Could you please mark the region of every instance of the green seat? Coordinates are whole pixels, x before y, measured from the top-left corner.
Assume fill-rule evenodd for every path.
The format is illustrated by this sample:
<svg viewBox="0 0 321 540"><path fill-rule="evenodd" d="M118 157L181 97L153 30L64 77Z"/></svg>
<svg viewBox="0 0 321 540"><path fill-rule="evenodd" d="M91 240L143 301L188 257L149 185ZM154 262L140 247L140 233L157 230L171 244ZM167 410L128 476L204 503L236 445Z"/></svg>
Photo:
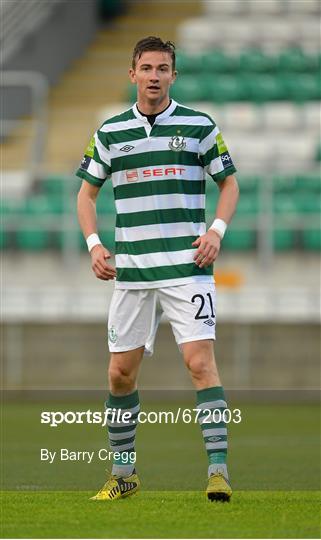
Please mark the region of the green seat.
<svg viewBox="0 0 321 540"><path fill-rule="evenodd" d="M256 235L254 230L246 230L228 229L223 241L222 242L222 249L237 251L241 251L250 250L255 248L256 239Z"/></svg>
<svg viewBox="0 0 321 540"><path fill-rule="evenodd" d="M202 57L199 55L189 55L181 51L176 54L176 67L180 75L191 74L197 74L202 72L203 68Z"/></svg>
<svg viewBox="0 0 321 540"><path fill-rule="evenodd" d="M297 193L297 204L299 208L302 213L316 214L320 215L321 211L321 196L320 194L309 192L311 193Z"/></svg>
<svg viewBox="0 0 321 540"><path fill-rule="evenodd" d="M258 103L262 103L268 101L278 101L282 100L287 99L286 89L284 83L283 79L274 75L268 74L251 74L246 77L246 82L248 89L248 99Z"/></svg>
<svg viewBox="0 0 321 540"><path fill-rule="evenodd" d="M171 88L170 93L172 98L181 102L189 102L206 100L204 80L201 76L197 77L192 75L182 75L182 76L177 78L177 79Z"/></svg>
<svg viewBox="0 0 321 540"><path fill-rule="evenodd" d="M258 213L259 209L259 201L257 195L252 193L247 193L239 198L239 199L236 212L237 215L253 215Z"/></svg>
<svg viewBox="0 0 321 540"><path fill-rule="evenodd" d="M317 72L318 68L318 59L317 55L307 54L299 47L283 50L280 54L278 60L278 68L281 73L298 73Z"/></svg>
<svg viewBox="0 0 321 540"><path fill-rule="evenodd" d="M286 90L287 95L287 99L289 99L298 102L303 102L311 100L317 100L321 98L320 79L318 75L312 74L305 74L295 75L289 74L291 75L284 75L280 76L280 79L283 79L284 86Z"/></svg>
<svg viewBox="0 0 321 540"><path fill-rule="evenodd" d="M274 230L273 239L274 249L278 251L281 251L293 249L295 245L295 231L292 229L276 229Z"/></svg>
<svg viewBox="0 0 321 540"><path fill-rule="evenodd" d="M240 191L241 197L245 194L246 194L250 193L255 194L258 192L260 184L260 177L256 175L247 175L243 177L242 175L238 176L238 180Z"/></svg>
<svg viewBox="0 0 321 540"><path fill-rule="evenodd" d="M127 100L132 104L136 102L137 100L137 86L134 84L129 84L127 88L127 91L125 96L124 96L126 100Z"/></svg>
<svg viewBox="0 0 321 540"><path fill-rule="evenodd" d="M23 230L21 229L16 232L16 243L17 247L24 250L39 251L46 249L50 247L50 240L49 233L44 230L35 229L29 230L27 229Z"/></svg>
<svg viewBox="0 0 321 540"><path fill-rule="evenodd" d="M308 192L312 192L319 193L321 190L321 178L319 173L301 173L303 174L298 174L296 177L296 189L301 191Z"/></svg>
<svg viewBox="0 0 321 540"><path fill-rule="evenodd" d="M295 175L282 175L278 174L273 177L273 189L275 193L283 193L292 192L296 189L297 183L297 179Z"/></svg>
<svg viewBox="0 0 321 540"><path fill-rule="evenodd" d="M216 103L221 103L247 100L247 88L244 82L243 78L229 75L222 75L218 74L211 77L204 78L205 92L206 96L205 99Z"/></svg>
<svg viewBox="0 0 321 540"><path fill-rule="evenodd" d="M297 195L297 193L292 191L288 193L278 192L275 193L273 201L274 212L277 214L291 214L300 212L300 199Z"/></svg>
<svg viewBox="0 0 321 540"><path fill-rule="evenodd" d="M303 231L302 230L302 235L303 245L304 249L314 251L321 251L321 229L319 228L315 228L313 229L307 229Z"/></svg>
<svg viewBox="0 0 321 540"><path fill-rule="evenodd" d="M316 157L316 161L321 162L321 142L320 142L317 147L315 157Z"/></svg>
<svg viewBox="0 0 321 540"><path fill-rule="evenodd" d="M202 63L202 67L204 74L226 73L233 73L237 70L238 64L238 60L231 56L226 54L223 50L215 49L215 50L204 52L201 58Z"/></svg>
<svg viewBox="0 0 321 540"><path fill-rule="evenodd" d="M99 232L99 236L103 244L108 250L113 252L114 254L115 248L115 234L114 230L100 230Z"/></svg>
<svg viewBox="0 0 321 540"><path fill-rule="evenodd" d="M247 72L256 73L266 73L273 72L275 68L276 62L274 58L264 53L261 49L257 48L253 48L251 49L247 49L242 51L239 57L239 68L241 73Z"/></svg>

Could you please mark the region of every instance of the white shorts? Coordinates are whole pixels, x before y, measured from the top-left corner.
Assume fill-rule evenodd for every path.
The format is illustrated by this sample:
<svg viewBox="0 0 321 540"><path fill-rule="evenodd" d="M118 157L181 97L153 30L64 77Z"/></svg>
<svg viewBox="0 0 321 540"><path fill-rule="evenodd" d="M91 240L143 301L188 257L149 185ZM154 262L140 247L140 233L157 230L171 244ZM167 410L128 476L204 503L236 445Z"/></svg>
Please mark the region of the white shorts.
<svg viewBox="0 0 321 540"><path fill-rule="evenodd" d="M152 355L153 351L155 338L162 313L164 312L170 322L179 350L182 343L207 339L215 339L216 311L216 294L214 282L194 282L189 284L155 289L115 289L111 301L108 322L108 342L110 352L119 352L132 350L145 345L145 355Z"/></svg>

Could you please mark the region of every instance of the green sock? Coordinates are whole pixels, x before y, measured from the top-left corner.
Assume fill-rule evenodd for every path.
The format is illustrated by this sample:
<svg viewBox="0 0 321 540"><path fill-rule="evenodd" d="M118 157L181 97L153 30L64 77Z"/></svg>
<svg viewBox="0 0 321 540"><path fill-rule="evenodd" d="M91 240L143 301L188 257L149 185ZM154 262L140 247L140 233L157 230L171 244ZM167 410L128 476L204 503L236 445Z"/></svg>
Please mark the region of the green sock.
<svg viewBox="0 0 321 540"><path fill-rule="evenodd" d="M113 459L112 474L125 477L131 475L135 467L135 462L136 458L135 449L135 442L137 419L140 408L138 391L136 390L129 395L121 396L115 396L110 393L108 399L105 404L107 408L113 409L107 415L108 432L110 448L114 453ZM124 423L119 415L125 412L131 414L126 416ZM120 409L121 413L116 414Z"/></svg>
<svg viewBox="0 0 321 540"><path fill-rule="evenodd" d="M223 387L216 386L197 391L197 409L202 409L198 419L199 423L201 427L209 462L208 472L208 476L218 471L222 472L227 479L228 477L226 465L227 451L227 432L226 425L222 418L220 422L213 422L213 411L217 409L222 412L227 408Z"/></svg>

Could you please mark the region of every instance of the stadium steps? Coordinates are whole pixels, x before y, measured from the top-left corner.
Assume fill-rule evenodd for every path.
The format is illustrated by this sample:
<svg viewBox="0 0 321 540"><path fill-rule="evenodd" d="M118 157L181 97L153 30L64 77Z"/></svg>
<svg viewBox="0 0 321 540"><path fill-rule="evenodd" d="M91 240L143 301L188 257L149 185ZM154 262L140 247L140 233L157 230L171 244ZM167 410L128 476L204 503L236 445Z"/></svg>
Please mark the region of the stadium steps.
<svg viewBox="0 0 321 540"><path fill-rule="evenodd" d="M184 3L177 1L141 1L130 3L127 13L114 19L112 24L107 28L101 29L83 57L78 59L73 66L63 77L57 86L51 89L49 100L49 126L45 162L45 172L64 172L73 170L77 165L90 136L97 127L97 119L101 108L110 103L122 101L125 97L132 50L133 46L138 39L149 34L159 35L165 39L176 40L176 27L187 17L200 15L201 5L196 1ZM25 141L30 140L31 128L25 127L19 134L0 147L5 154L4 169L25 169L28 158L28 147Z"/></svg>

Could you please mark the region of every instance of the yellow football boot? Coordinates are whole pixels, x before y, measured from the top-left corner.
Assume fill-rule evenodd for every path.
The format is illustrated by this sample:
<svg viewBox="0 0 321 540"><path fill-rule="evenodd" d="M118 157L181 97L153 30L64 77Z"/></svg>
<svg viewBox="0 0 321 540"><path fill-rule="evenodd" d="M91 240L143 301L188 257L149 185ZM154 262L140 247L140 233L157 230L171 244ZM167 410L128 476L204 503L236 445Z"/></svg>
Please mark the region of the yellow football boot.
<svg viewBox="0 0 321 540"><path fill-rule="evenodd" d="M91 498L91 500L100 501L109 501L118 499L126 497L131 495L138 491L140 486L140 482L138 477L135 471L128 477L122 477L111 475L107 481L97 494Z"/></svg>
<svg viewBox="0 0 321 540"><path fill-rule="evenodd" d="M212 474L209 478L208 484L206 492L207 498L211 501L218 501L227 502L230 500L232 493L232 489L228 481L221 472L217 472Z"/></svg>

